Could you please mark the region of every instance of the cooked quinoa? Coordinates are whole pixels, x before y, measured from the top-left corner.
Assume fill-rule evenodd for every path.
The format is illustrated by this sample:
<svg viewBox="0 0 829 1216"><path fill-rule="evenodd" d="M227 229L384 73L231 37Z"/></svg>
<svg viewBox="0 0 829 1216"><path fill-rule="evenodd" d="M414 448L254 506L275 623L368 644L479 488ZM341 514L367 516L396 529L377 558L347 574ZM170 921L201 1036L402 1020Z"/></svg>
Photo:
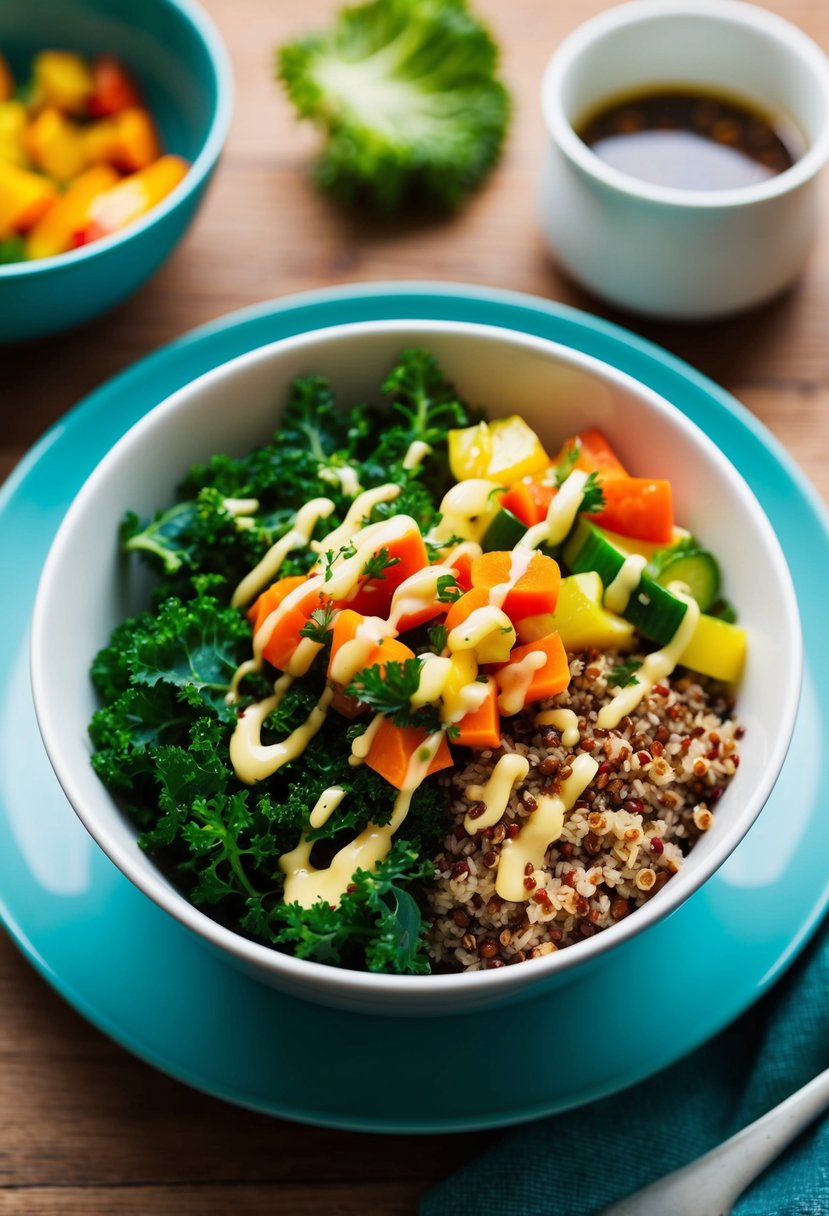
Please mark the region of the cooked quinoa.
<svg viewBox="0 0 829 1216"><path fill-rule="evenodd" d="M481 752L446 779L450 827L437 863L437 881L427 892L427 908L432 924L428 948L437 971L490 969L543 955L579 942L631 914L668 882L700 835L712 826L716 805L739 764L738 743L743 731L733 717L733 697L727 689L680 669L660 683L616 729L604 730L595 725L600 708L612 699L611 672L629 656L591 651L570 656L571 684L561 695L506 721L500 749ZM596 776L565 817L562 835L547 851L544 868L525 874L528 901L512 902L496 895L495 880L501 846L533 813L538 795L555 795L577 752L588 752L600 763ZM525 756L530 766L526 779L514 787L501 820L473 835L466 831L463 820L470 810L468 786L483 785L499 757L511 751ZM535 724L539 711L564 707L577 715L580 740L572 747L564 746L560 730Z"/></svg>

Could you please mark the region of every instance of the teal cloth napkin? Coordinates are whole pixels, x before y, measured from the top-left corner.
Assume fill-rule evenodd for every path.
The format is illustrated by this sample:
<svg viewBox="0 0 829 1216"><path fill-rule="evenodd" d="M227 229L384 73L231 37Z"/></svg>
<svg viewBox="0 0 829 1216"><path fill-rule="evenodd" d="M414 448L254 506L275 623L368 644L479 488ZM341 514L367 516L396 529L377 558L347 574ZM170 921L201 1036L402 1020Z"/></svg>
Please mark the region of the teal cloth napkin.
<svg viewBox="0 0 829 1216"><path fill-rule="evenodd" d="M761 1001L723 1032L683 1060L633 1088L580 1109L517 1127L489 1144L481 1156L426 1194L421 1203L421 1216L586 1216L698 1157L770 1109L829 1065L829 923L824 925L799 960ZM735 1204L734 1216L829 1216L829 1115L804 1132ZM633 1011L639 1025L647 1025L647 1002ZM653 1035L670 1034L670 1026L653 1026ZM618 1023L621 1044L624 1040L624 1019Z"/></svg>

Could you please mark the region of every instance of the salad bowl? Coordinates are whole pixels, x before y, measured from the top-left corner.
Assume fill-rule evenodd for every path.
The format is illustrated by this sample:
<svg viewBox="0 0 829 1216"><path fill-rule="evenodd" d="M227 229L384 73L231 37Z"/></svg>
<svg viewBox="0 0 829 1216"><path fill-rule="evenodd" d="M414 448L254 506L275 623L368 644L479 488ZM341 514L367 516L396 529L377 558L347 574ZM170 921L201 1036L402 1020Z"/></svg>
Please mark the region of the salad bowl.
<svg viewBox="0 0 829 1216"><path fill-rule="evenodd" d="M285 339L235 359L186 386L142 418L108 453L73 501L49 553L35 604L31 650L32 680L38 721L50 760L71 804L100 847L145 895L190 929L206 945L265 982L305 999L359 1012L421 1016L463 1012L513 1001L561 984L597 964L618 945L661 921L710 878L736 847L763 808L785 758L795 720L803 655L796 602L786 563L771 526L749 487L713 443L672 405L622 371L547 340L487 325L405 319L348 324ZM219 452L237 456L270 437L290 383L300 375L329 377L338 399L347 405L372 396L401 351L417 345L433 352L465 401L485 407L490 418L520 413L552 451L561 438L589 425L603 429L628 467L660 471L671 480L678 520L717 550L728 591L748 636L749 658L737 694L737 715L744 728L739 769L718 805L714 827L695 844L678 873L647 904L595 936L522 965L465 974L401 975L361 972L293 958L229 929L190 904L137 844L136 831L91 769L87 725L97 705L88 666L115 626L147 602L147 574L125 564L117 543L118 523L128 509L146 517L169 502L188 467Z"/></svg>

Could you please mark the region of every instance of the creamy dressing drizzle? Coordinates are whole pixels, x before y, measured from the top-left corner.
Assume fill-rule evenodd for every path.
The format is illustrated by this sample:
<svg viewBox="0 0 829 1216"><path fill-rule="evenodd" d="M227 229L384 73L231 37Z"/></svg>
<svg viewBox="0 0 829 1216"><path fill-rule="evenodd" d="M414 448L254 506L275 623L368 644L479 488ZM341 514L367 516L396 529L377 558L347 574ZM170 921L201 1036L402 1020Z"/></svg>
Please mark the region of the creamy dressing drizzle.
<svg viewBox="0 0 829 1216"><path fill-rule="evenodd" d="M494 481L478 478L470 478L456 484L447 491L440 504L441 520L427 538L436 542L456 536L466 541L479 542L498 505L493 493L502 488Z"/></svg>
<svg viewBox="0 0 829 1216"><path fill-rule="evenodd" d="M353 501L342 523L320 541L312 541L310 547L318 555L324 554L330 550L335 552L349 543L356 532L361 530L363 520L369 516L372 508L382 502L391 501L400 494L400 487L392 483L387 483L380 486L360 493Z"/></svg>
<svg viewBox="0 0 829 1216"><path fill-rule="evenodd" d="M412 574L399 585L393 594L387 623L397 634L401 620L420 611L426 606L435 603L438 591L437 584L441 577L455 577L456 571L448 564L434 564L426 567Z"/></svg>
<svg viewBox="0 0 829 1216"><path fill-rule="evenodd" d="M564 539L572 527L581 505L588 476L583 470L573 470L566 479L550 503L545 520L529 528L517 543L520 548L536 549L540 544L547 544L552 547L559 545Z"/></svg>
<svg viewBox="0 0 829 1216"><path fill-rule="evenodd" d="M355 738L352 742L349 763L353 768L364 762L367 756L374 738L383 723L384 717L383 713L377 713L363 734Z"/></svg>
<svg viewBox="0 0 829 1216"><path fill-rule="evenodd" d="M253 784L264 779L301 754L323 725L334 690L327 687L306 720L285 739L270 745L261 744L261 729L269 714L278 706L293 680L291 674L285 674L276 681L273 695L246 708L239 717L230 740L230 759L237 777L246 784Z"/></svg>
<svg viewBox="0 0 829 1216"><path fill-rule="evenodd" d="M495 885L497 893L501 898L516 902L530 900L532 893L524 884L527 866L533 871L543 869L547 849L561 835L565 813L570 810L592 780L598 768L598 761L584 752L573 759L571 776L561 783L559 794L538 796L536 808L525 821L516 837L504 841L500 855Z"/></svg>
<svg viewBox="0 0 829 1216"><path fill-rule="evenodd" d="M673 637L664 647L647 655L642 664L636 671L636 682L623 688L600 711L596 722L601 729L614 729L624 716L632 712L658 681L665 678L672 673L693 636L699 620L700 611L697 602L676 584L670 584L670 590L687 605L686 611Z"/></svg>
<svg viewBox="0 0 829 1216"><path fill-rule="evenodd" d="M432 454L433 448L427 443L421 440L414 440L409 446L401 466L408 471L417 468L423 461L428 456Z"/></svg>
<svg viewBox="0 0 829 1216"><path fill-rule="evenodd" d="M502 583L492 586L489 591L489 603L498 608L502 608L508 596L520 579L527 571L534 555L533 550L514 548L510 554L510 567L507 580Z"/></svg>
<svg viewBox="0 0 829 1216"><path fill-rule="evenodd" d="M547 657L543 651L531 651L518 662L509 663L497 672L495 678L499 689L498 706L500 714L504 716L514 715L524 708L527 693L532 683L534 674L546 665Z"/></svg>
<svg viewBox="0 0 829 1216"><path fill-rule="evenodd" d="M337 852L328 867L317 870L310 862L312 844L304 833L295 849L282 855L278 862L285 875L284 897L286 902L298 902L304 907L310 907L320 899L335 907L347 889L357 868L371 870L388 854L393 836L405 819L414 793L425 777L443 738L443 732L439 731L429 736L411 758L402 786L396 798L391 819L387 825L370 824L356 837Z"/></svg>
<svg viewBox="0 0 829 1216"><path fill-rule="evenodd" d="M352 466L324 466L318 471L320 479L329 483L338 485L346 496L354 498L361 493L362 488L358 480L356 472Z"/></svg>
<svg viewBox="0 0 829 1216"><path fill-rule="evenodd" d="M318 828L324 825L345 796L346 792L345 788L338 785L327 787L321 794L310 813L308 825L312 828Z"/></svg>
<svg viewBox="0 0 829 1216"><path fill-rule="evenodd" d="M297 513L292 528L272 546L256 566L242 580L234 591L231 602L233 606L240 607L251 601L264 586L273 580L290 551L307 547L317 521L328 517L334 509L335 504L329 498L316 498L303 505Z"/></svg>
<svg viewBox="0 0 829 1216"><path fill-rule="evenodd" d="M578 718L574 711L567 709L555 709L539 712L535 718L535 725L540 727L551 726L560 731L562 744L566 747L574 747L578 744L580 737L578 725Z"/></svg>
<svg viewBox="0 0 829 1216"><path fill-rule="evenodd" d="M487 810L477 818L471 818L468 813L464 819L464 826L467 832L472 835L497 823L505 812L509 798L516 783L524 779L529 772L529 763L526 757L513 753L500 756L485 786L471 785L466 788L466 797L471 802L484 802Z"/></svg>
<svg viewBox="0 0 829 1216"><path fill-rule="evenodd" d="M259 508L259 500L255 498L223 498L223 504L226 510L234 517L241 517L253 515Z"/></svg>
<svg viewBox="0 0 829 1216"><path fill-rule="evenodd" d="M507 661L511 649L516 639L515 631L511 621L501 609L488 604L472 611L466 619L451 630L447 638L447 647L450 652L475 649L481 662Z"/></svg>
<svg viewBox="0 0 829 1216"><path fill-rule="evenodd" d="M623 563L615 577L608 585L604 592L603 601L604 608L623 616L631 596L638 586L643 572L647 564L647 558L640 554L631 554L624 559Z"/></svg>

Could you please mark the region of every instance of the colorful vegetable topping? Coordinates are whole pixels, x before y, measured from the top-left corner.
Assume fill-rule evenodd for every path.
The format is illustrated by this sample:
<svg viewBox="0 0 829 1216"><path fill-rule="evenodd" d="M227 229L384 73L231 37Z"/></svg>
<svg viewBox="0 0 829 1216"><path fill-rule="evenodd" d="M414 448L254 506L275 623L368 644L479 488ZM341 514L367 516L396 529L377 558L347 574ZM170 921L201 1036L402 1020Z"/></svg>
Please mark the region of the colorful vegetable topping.
<svg viewBox="0 0 829 1216"><path fill-rule="evenodd" d="M158 572L154 606L119 628L92 668L103 705L91 722L95 768L137 820L141 839L192 898L239 931L305 958L395 972L489 965L491 932L513 962L528 956L508 926L527 923L518 940L560 947L616 919L621 900L629 910L678 868L684 846L710 825L712 805L737 766L729 697L703 678L735 684L745 662L746 636L722 605L717 560L692 537L674 526L668 482L630 475L596 429L567 438L553 462L525 420L476 420L425 351L406 351L384 384L389 413L362 405L342 414L320 378L298 380L274 441L241 459L219 456L190 471L179 502L146 523L130 515L121 529L126 550L139 552ZM81 176L62 199L69 211L85 186ZM30 239L54 239L44 217Z"/></svg>
<svg viewBox="0 0 829 1216"><path fill-rule="evenodd" d="M115 55L103 54L90 61L75 52L48 49L35 56L30 80L17 87L5 60L0 57L0 263L55 256L118 231L145 215L173 190L190 167L182 157L163 154L154 121L142 101L137 85Z"/></svg>

